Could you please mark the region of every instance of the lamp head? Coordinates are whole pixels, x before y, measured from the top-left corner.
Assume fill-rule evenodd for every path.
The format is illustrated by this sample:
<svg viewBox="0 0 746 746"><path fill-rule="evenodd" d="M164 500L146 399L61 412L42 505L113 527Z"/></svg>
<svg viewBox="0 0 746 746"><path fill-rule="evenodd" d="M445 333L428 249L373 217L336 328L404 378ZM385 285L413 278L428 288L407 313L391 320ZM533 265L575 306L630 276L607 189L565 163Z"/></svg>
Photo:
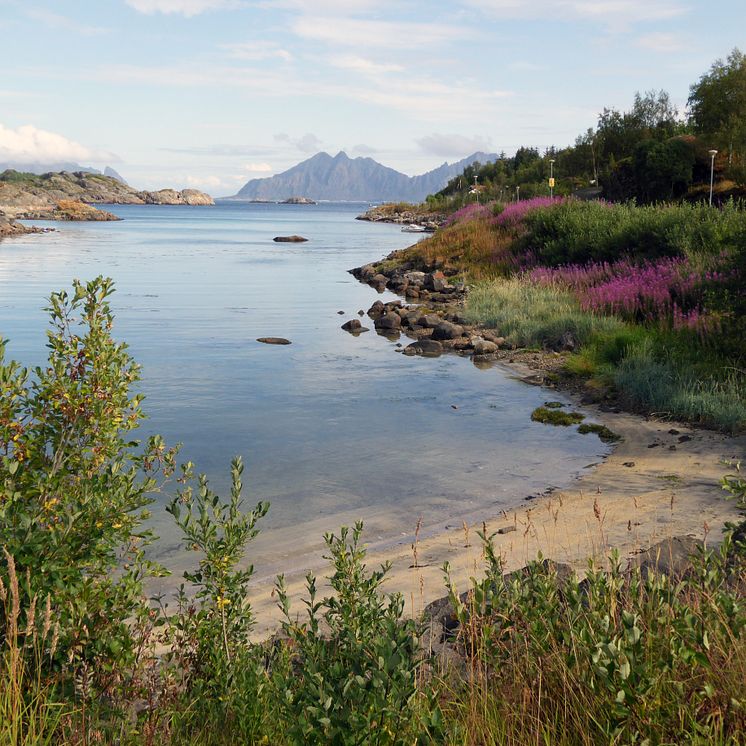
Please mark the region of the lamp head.
<svg viewBox="0 0 746 746"><path fill-rule="evenodd" d="M714 157L718 152L717 150L713 149L712 149L708 151L710 156L714 158Z"/></svg>

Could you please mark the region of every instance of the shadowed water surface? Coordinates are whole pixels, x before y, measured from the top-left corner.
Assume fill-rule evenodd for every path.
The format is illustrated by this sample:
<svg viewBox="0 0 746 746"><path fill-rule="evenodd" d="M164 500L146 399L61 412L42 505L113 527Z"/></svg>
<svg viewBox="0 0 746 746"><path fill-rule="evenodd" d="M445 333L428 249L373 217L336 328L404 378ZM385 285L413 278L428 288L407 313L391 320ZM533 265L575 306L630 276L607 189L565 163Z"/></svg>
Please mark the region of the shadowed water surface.
<svg viewBox="0 0 746 746"><path fill-rule="evenodd" d="M363 205L302 206L229 204L212 207L115 206L110 209L126 219L118 223L58 224L56 233L24 237L0 243L0 336L10 339L8 354L26 364L40 363L44 355L45 299L52 290L68 287L73 277L89 279L101 273L115 278L116 335L127 341L142 367L148 432L160 432L169 443L184 442L182 456L210 475L214 488L226 489L229 460L235 453L244 456L247 500L267 499L272 503L263 534L252 555L262 575L299 561L320 537L320 530L365 517L371 539L385 543L412 531L419 515L430 530L465 517L488 516L550 485L561 486L608 450L594 437L530 422L530 412L546 400L547 392L518 382L499 369L479 370L467 360L452 355L433 360L396 355L393 343L371 332L354 338L339 328L379 296L346 271L407 245L413 239L395 226L354 221ZM182 564L177 538L160 501L153 519L162 538L157 554L171 566ZM308 244L275 244L271 237L296 233L309 237ZM276 347L255 342L261 336L286 336L293 345ZM298 526L308 526L315 534L298 543Z"/></svg>

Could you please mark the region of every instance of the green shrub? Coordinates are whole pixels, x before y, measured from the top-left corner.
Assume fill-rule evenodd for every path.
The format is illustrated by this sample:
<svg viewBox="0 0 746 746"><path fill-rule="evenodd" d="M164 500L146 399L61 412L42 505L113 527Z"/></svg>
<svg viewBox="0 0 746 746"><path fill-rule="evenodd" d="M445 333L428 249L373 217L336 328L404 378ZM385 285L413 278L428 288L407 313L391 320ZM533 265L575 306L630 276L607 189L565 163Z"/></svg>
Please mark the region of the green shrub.
<svg viewBox="0 0 746 746"><path fill-rule="evenodd" d="M736 250L746 238L746 211L732 201L718 211L705 206L688 204L638 207L632 204L615 204L570 200L529 212L524 219L526 230L515 251L531 251L536 263L552 266L614 260L629 256L643 261L672 256L711 257Z"/></svg>
<svg viewBox="0 0 746 746"><path fill-rule="evenodd" d="M611 555L609 573L590 564L583 581L574 576L562 579L552 562L534 561L524 570L504 577L502 564L490 537L481 532L488 564L484 578L473 581L464 601L445 574L460 627L459 644L467 657L468 685L444 676L445 714L450 743L551 744L672 743L737 744L746 724L743 677L746 666L746 613L740 599L743 565L733 563L728 539L719 551L704 551L696 558L691 576L678 580L658 572L624 571L617 556Z"/></svg>
<svg viewBox="0 0 746 746"><path fill-rule="evenodd" d="M439 726L439 710L434 700L424 712L418 706L417 675L424 661L418 645L418 627L413 620L404 618L404 600L399 594L383 596L380 588L389 569L388 564L369 572L364 565L365 550L360 543L362 524L358 523L352 531L342 527L339 537L327 533L325 540L335 570L329 582L335 595L317 600L316 579L309 573L307 580L308 597L304 602L308 616L306 623L292 619L283 577L278 578L277 591L285 619L283 626L293 652L290 669L277 676L278 704L288 741L293 744L401 744L428 743Z"/></svg>
<svg viewBox="0 0 746 746"><path fill-rule="evenodd" d="M121 670L135 661L132 619L148 613L143 600L143 579L162 570L145 558L144 550L153 535L142 527L159 470L170 474L176 454L154 436L143 450L131 438L143 415L140 408L141 395L129 392L140 372L124 346L111 336L113 321L108 299L113 290L112 281L99 278L87 284L75 282L72 297L63 291L50 297L51 330L47 332L48 362L31 372L4 358L4 343L0 343L0 495L0 543L14 559L21 581L22 607L51 593L59 618L59 638L55 660L71 674L81 672L103 690L120 684ZM0 632L8 622L0 619Z"/></svg>
<svg viewBox="0 0 746 746"><path fill-rule="evenodd" d="M167 657L179 670L180 688L173 714L173 725L177 739L189 742L197 736L202 743L253 742L263 731L269 703L262 697L267 681L260 648L250 644L249 636L254 623L249 597L248 585L253 573L253 566L243 563L247 544L258 532L257 523L268 512L269 504L261 501L248 513L242 510L242 460L236 457L231 464L232 487L229 501L224 501L209 488L205 475L199 475L196 491L191 487L193 464L184 464L181 481L186 485L166 508L181 530L185 548L202 553L197 570L184 572L184 578L192 587L193 593L188 595L183 584L177 593L177 613L166 617L168 628L167 640L171 651Z"/></svg>

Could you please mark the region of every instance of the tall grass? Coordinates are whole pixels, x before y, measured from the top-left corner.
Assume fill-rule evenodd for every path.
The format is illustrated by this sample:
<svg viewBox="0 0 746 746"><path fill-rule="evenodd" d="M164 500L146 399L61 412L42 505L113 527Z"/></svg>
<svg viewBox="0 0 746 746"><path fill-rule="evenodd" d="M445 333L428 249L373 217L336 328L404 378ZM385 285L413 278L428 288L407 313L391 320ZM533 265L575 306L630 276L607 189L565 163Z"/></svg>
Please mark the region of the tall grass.
<svg viewBox="0 0 746 746"><path fill-rule="evenodd" d="M0 746L44 746L55 741L63 711L63 705L57 700L49 683L42 675L44 658L53 658L57 641L58 629L49 595L42 604L35 596L25 609L22 604L19 579L13 557L4 551L4 572L0 572L0 625L5 643L0 651Z"/></svg>
<svg viewBox="0 0 746 746"><path fill-rule="evenodd" d="M457 642L466 657L468 675L460 680L444 675L444 711L451 744L577 744L585 746L600 744L740 744L746 723L743 683L746 678L746 614L740 600L743 590L743 560L727 540L720 551L701 553L688 577L676 580L654 569L625 572L613 553L608 574L591 565L584 580L560 577L553 564L536 560L523 571L505 577L490 538L481 534L486 543L487 569L484 579L473 582L465 601L451 588L451 596L461 628Z"/></svg>
<svg viewBox="0 0 746 746"><path fill-rule="evenodd" d="M534 285L518 278L479 284L469 293L465 315L471 322L479 322L495 328L511 342L519 346L556 348L563 345L563 339L569 333L577 344L583 344L589 341L594 334L611 332L622 327L622 322L613 317L593 314L581 309L580 304L569 291L560 288Z"/></svg>
<svg viewBox="0 0 746 746"><path fill-rule="evenodd" d="M512 238L496 229L491 218L479 217L472 219L458 221L444 228L407 250L405 257L428 266L439 266L452 268L474 281L510 274L521 268L520 261L512 252Z"/></svg>
<svg viewBox="0 0 746 746"><path fill-rule="evenodd" d="M689 360L677 354L675 350L657 349L653 339L649 337L629 347L613 374L613 379L623 398L636 407L664 416L716 427L734 433L746 426L746 376L744 372L732 367L721 361L721 370L713 374L701 374Z"/></svg>

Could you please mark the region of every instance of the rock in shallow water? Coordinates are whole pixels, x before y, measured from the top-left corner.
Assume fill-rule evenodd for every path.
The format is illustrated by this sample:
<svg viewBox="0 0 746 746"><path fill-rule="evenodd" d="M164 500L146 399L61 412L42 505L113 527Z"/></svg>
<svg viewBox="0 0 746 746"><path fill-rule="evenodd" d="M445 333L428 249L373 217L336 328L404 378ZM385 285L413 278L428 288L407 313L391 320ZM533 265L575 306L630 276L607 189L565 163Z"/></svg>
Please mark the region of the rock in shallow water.
<svg viewBox="0 0 746 746"><path fill-rule="evenodd" d="M340 327L344 330L356 335L370 330L366 327L363 327L361 323L358 319L353 319L346 322Z"/></svg>
<svg viewBox="0 0 746 746"><path fill-rule="evenodd" d="M302 242L306 242L310 239L297 235L293 235L289 236L277 236L273 238L273 242L288 242L295 243Z"/></svg>
<svg viewBox="0 0 746 746"><path fill-rule="evenodd" d="M443 351L443 347L440 342L435 341L428 339L422 339L407 346L404 350L404 354L409 356L416 355L421 355L425 357L437 357L441 355Z"/></svg>
<svg viewBox="0 0 746 746"><path fill-rule="evenodd" d="M262 337L255 340L258 342L271 345L290 345L292 342L284 338L276 337Z"/></svg>

